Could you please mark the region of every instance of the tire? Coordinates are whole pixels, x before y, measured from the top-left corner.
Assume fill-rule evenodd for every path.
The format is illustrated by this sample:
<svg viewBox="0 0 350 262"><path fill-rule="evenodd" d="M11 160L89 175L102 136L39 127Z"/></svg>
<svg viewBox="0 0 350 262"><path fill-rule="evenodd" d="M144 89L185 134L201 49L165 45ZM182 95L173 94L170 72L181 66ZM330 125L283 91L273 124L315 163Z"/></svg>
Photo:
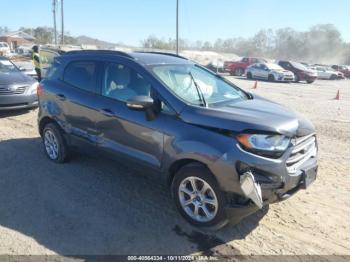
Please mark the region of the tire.
<svg viewBox="0 0 350 262"><path fill-rule="evenodd" d="M297 75L295 75L295 81L296 83L300 82L300 77Z"/></svg>
<svg viewBox="0 0 350 262"><path fill-rule="evenodd" d="M331 75L330 80L336 80L337 79L337 75Z"/></svg>
<svg viewBox="0 0 350 262"><path fill-rule="evenodd" d="M52 123L48 123L44 128L43 130L42 137L44 148L46 155L50 160L56 163L65 163L68 158L68 152L69 152L67 144L63 136L63 134L59 127L56 124Z"/></svg>
<svg viewBox="0 0 350 262"><path fill-rule="evenodd" d="M316 80L306 80L307 84L311 84Z"/></svg>
<svg viewBox="0 0 350 262"><path fill-rule="evenodd" d="M211 172L204 166L200 164L191 164L181 168L175 175L171 188L176 207L180 213L188 222L194 226L216 230L227 224L227 220L224 208L225 203L223 195L219 188L219 187ZM206 186L206 191L202 192L204 185ZM194 214L197 209L197 216ZM193 187L193 182L195 185L195 190Z"/></svg>
<svg viewBox="0 0 350 262"><path fill-rule="evenodd" d="M250 72L248 72L247 75L247 79L251 79L249 80L253 79L252 73Z"/></svg>
<svg viewBox="0 0 350 262"><path fill-rule="evenodd" d="M242 76L244 71L242 70L244 69L238 68L237 68L234 73L235 73L235 76Z"/></svg>
<svg viewBox="0 0 350 262"><path fill-rule="evenodd" d="M268 81L273 82L275 82L275 77L273 75L269 75L268 77Z"/></svg>

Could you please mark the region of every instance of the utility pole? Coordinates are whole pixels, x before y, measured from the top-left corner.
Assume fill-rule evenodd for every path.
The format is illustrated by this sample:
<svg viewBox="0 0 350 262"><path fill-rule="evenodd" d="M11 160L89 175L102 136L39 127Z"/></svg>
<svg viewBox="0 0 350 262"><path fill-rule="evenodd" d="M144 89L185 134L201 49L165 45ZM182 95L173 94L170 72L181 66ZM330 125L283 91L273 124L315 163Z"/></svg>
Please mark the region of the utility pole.
<svg viewBox="0 0 350 262"><path fill-rule="evenodd" d="M53 15L54 31L54 44L57 45L57 35L56 20L56 0L53 0Z"/></svg>
<svg viewBox="0 0 350 262"><path fill-rule="evenodd" d="M64 45L64 0L61 0L61 44Z"/></svg>
<svg viewBox="0 0 350 262"><path fill-rule="evenodd" d="M179 52L179 0L175 0L177 1L176 4L176 53L178 56Z"/></svg>

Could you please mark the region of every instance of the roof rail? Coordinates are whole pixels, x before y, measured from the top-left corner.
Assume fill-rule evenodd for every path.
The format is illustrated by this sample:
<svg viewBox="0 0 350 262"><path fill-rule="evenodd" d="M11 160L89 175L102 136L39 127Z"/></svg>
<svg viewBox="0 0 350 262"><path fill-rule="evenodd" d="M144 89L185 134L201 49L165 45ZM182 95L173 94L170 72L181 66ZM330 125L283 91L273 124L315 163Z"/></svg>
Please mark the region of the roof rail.
<svg viewBox="0 0 350 262"><path fill-rule="evenodd" d="M175 57L183 59L188 60L187 58L173 53L162 52L152 51L134 51L137 53L146 53L155 54L166 55Z"/></svg>
<svg viewBox="0 0 350 262"><path fill-rule="evenodd" d="M113 50L72 50L74 51L69 51L64 54L66 55L83 54L104 54L115 55L127 57L133 59L135 58L131 56L131 55L125 52Z"/></svg>

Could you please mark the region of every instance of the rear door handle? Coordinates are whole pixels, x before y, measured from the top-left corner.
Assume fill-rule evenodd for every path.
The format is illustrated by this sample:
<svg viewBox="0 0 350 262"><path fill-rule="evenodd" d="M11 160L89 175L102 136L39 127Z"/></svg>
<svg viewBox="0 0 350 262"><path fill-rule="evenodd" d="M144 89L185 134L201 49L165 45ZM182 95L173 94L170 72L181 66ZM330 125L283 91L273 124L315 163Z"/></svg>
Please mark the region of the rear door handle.
<svg viewBox="0 0 350 262"><path fill-rule="evenodd" d="M61 94L59 94L55 95L59 98L59 100L63 101L67 99L66 98L65 95Z"/></svg>
<svg viewBox="0 0 350 262"><path fill-rule="evenodd" d="M109 117L115 116L114 115L114 114L112 110L108 109L101 109L100 112L101 113Z"/></svg>

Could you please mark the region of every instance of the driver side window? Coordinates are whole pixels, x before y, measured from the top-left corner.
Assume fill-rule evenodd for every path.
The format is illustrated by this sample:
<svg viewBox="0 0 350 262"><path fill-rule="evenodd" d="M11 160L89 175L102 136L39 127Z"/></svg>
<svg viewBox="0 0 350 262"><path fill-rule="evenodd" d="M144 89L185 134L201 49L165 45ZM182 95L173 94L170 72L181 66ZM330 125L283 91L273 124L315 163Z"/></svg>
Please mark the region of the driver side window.
<svg viewBox="0 0 350 262"><path fill-rule="evenodd" d="M105 69L103 83L102 91L102 95L110 98L125 102L130 98L136 96L150 96L151 86L139 73L132 69L124 65L115 63L109 63Z"/></svg>

